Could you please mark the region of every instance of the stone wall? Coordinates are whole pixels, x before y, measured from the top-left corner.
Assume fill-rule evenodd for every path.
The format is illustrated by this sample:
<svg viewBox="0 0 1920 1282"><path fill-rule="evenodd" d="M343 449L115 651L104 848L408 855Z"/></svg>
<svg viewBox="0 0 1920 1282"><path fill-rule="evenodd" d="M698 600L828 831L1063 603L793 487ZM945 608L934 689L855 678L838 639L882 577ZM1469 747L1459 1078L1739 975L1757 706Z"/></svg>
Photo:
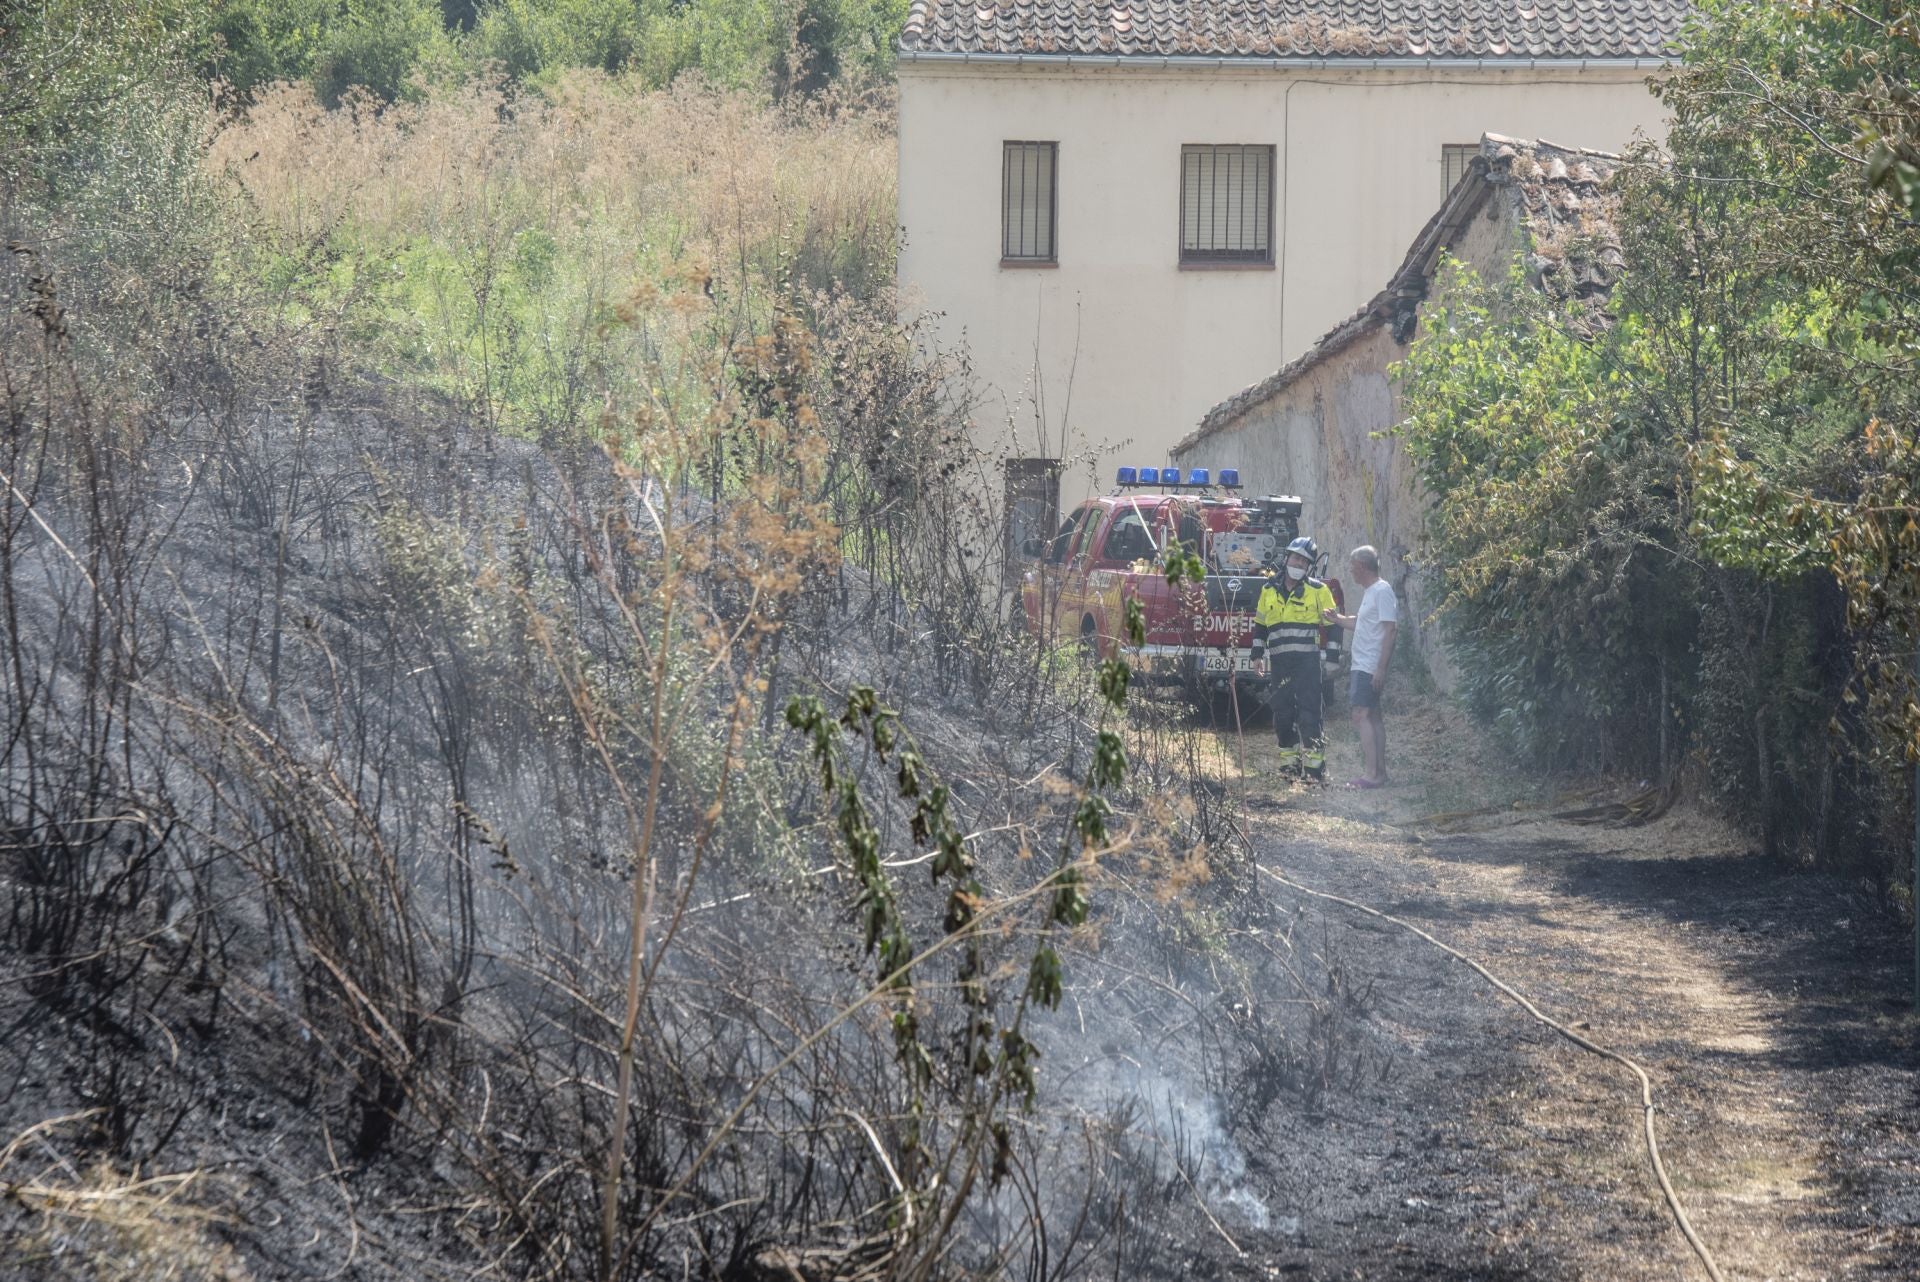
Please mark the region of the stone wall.
<svg viewBox="0 0 1920 1282"><path fill-rule="evenodd" d="M1407 353L1384 318L1343 328L1299 362L1299 372L1234 418L1184 445L1174 458L1185 467L1238 468L1247 494L1296 493L1306 502L1302 525L1331 556L1330 572L1345 579L1347 552L1363 543L1380 549L1383 570L1403 602L1401 637L1416 649L1443 690L1452 686L1453 671L1426 621L1435 603L1419 572L1425 506L1411 460L1393 430L1403 418L1402 399L1389 371ZM1509 190L1496 190L1478 217L1456 238L1452 252L1486 276L1509 272L1519 241L1518 207Z"/></svg>

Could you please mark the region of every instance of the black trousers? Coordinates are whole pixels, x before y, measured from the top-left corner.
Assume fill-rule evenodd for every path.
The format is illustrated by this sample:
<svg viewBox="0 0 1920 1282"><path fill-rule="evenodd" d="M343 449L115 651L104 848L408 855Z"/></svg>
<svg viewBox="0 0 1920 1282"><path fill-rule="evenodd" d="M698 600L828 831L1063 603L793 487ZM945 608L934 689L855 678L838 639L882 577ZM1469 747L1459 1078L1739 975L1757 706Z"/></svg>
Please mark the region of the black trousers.
<svg viewBox="0 0 1920 1282"><path fill-rule="evenodd" d="M1309 769L1318 770L1324 768L1323 692L1319 654L1276 654L1270 662L1270 699L1276 736L1284 758L1297 759Z"/></svg>

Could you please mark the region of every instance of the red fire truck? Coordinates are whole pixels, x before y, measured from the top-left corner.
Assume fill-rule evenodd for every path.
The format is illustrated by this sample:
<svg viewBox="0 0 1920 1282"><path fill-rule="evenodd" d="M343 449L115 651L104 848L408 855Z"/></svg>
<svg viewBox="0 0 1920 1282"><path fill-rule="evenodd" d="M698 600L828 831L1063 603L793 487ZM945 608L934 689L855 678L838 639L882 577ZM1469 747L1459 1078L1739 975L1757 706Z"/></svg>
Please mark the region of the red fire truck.
<svg viewBox="0 0 1920 1282"><path fill-rule="evenodd" d="M1250 670L1248 653L1258 595L1270 567L1280 563L1288 543L1298 534L1303 503L1295 496L1240 497L1238 471L1223 468L1216 482L1207 469L1122 467L1111 493L1087 500L1065 519L1052 539L1030 539L1022 550L1029 561L1021 585L1024 624L1042 637L1077 638L1102 658L1124 653L1140 678L1188 684L1198 695L1223 691L1231 674ZM1165 554L1177 542L1196 550L1208 567L1204 584L1168 585L1164 571ZM1147 623L1144 647L1124 648L1124 601L1138 597ZM1329 669L1341 660L1341 629L1322 629L1323 656ZM1326 580L1344 609L1343 589L1337 579Z"/></svg>

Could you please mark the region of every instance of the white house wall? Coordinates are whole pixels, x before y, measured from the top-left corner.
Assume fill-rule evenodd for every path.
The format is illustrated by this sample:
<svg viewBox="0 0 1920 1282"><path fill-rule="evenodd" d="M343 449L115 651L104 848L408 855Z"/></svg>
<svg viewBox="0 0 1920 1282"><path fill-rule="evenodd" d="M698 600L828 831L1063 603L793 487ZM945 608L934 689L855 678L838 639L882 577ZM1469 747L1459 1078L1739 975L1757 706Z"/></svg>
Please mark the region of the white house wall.
<svg viewBox="0 0 1920 1282"><path fill-rule="evenodd" d="M1048 69L906 63L900 74L900 216L905 238L898 270L906 309L935 312L938 341L969 348L983 397L976 414L986 446L1005 455L1071 457L1102 450L1099 466L1079 466L1062 487L1066 503L1103 484L1115 463L1159 464L1209 407L1300 354L1380 288L1440 201L1442 144L1475 142L1487 131L1592 147L1621 148L1640 130L1657 132L1661 115L1642 72L1623 70L1504 72ZM1272 144L1276 149L1276 262L1266 269L1179 270L1179 151L1184 143ZM1058 142L1058 267L1000 267L1001 147L1007 139Z"/></svg>

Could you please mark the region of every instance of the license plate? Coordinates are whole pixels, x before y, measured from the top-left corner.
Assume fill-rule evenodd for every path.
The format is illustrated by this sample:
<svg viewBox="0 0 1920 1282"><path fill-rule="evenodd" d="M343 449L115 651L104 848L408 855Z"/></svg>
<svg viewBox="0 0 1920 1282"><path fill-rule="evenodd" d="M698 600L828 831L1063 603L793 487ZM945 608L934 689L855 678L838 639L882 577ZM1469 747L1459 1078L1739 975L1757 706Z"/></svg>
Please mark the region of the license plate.
<svg viewBox="0 0 1920 1282"><path fill-rule="evenodd" d="M1202 670L1212 672L1223 672L1230 671L1247 672L1252 670L1252 662L1248 657L1238 656L1211 655L1203 657Z"/></svg>

